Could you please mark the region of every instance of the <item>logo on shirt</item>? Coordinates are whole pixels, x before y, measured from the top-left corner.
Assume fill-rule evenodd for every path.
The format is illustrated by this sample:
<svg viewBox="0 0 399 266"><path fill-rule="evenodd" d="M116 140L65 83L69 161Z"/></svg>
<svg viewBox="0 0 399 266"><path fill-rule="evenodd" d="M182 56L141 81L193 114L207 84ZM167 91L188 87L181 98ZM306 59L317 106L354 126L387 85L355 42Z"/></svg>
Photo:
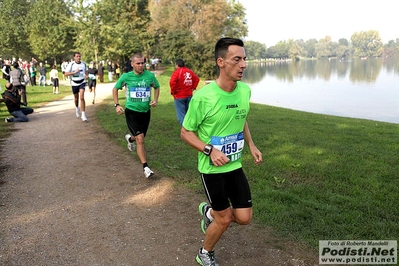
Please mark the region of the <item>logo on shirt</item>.
<svg viewBox="0 0 399 266"><path fill-rule="evenodd" d="M192 84L192 78L191 73L187 72L185 73L184 74L184 84L187 86L191 86Z"/></svg>
<svg viewBox="0 0 399 266"><path fill-rule="evenodd" d="M238 105L236 104L229 104L231 105L226 105L226 109L237 108L238 108Z"/></svg>

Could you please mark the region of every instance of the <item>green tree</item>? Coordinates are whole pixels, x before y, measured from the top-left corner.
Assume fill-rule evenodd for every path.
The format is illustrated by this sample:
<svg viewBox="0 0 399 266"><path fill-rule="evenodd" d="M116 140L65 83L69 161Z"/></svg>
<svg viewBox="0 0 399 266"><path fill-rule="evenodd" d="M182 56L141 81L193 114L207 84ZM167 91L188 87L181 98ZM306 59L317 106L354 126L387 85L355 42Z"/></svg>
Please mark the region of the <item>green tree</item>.
<svg viewBox="0 0 399 266"><path fill-rule="evenodd" d="M126 60L131 57L131 55L138 52L143 53L145 49L148 38L147 30L150 19L150 13L148 9L148 0L138 0L134 1L126 0L115 1L111 0L103 0L96 5L96 21L99 15L99 21L97 22L100 26L99 30L100 32L99 36L103 50L103 56L104 56L111 60L116 60L121 59Z"/></svg>
<svg viewBox="0 0 399 266"><path fill-rule="evenodd" d="M307 57L306 43L303 39L299 39L294 42L294 44L298 46L297 51L298 49L298 58L303 57Z"/></svg>
<svg viewBox="0 0 399 266"><path fill-rule="evenodd" d="M213 58L213 44L206 44L195 41L195 38L191 31L183 30L175 30L168 33L161 45L161 55L163 59L168 61L173 64L177 58L181 58L185 61L188 67L192 68L197 74L206 78L213 78L215 70L215 64Z"/></svg>
<svg viewBox="0 0 399 266"><path fill-rule="evenodd" d="M206 74L207 77L214 76L215 64L212 55L208 56L203 56L197 52L201 51L207 55L212 53L214 44L219 38L224 36L242 38L246 36L247 32L247 28L245 18L245 10L241 4L233 0L207 0L203 1L193 0L151 0L149 6L151 13L151 21L148 33L157 39L153 44L153 50L157 49L164 59L167 58L172 61L181 56L185 60L192 57L198 65L197 72L204 73L213 72L213 74ZM183 38L183 43L177 38Z"/></svg>
<svg viewBox="0 0 399 266"><path fill-rule="evenodd" d="M97 7L97 3L101 4L101 1L96 3L87 3L81 0L69 2L69 6L75 15L73 21L69 21L69 25L73 26L74 29L76 29L76 33L74 45L76 51L79 51L82 55L83 61L90 61L93 59L95 60L92 61L99 62L98 55L101 51L103 46L101 42L100 28L101 28L100 22L100 18Z"/></svg>
<svg viewBox="0 0 399 266"><path fill-rule="evenodd" d="M399 39L396 39L396 43L394 40L390 40L385 46L384 44L384 51L383 53L385 57L394 57L398 55L399 55Z"/></svg>
<svg viewBox="0 0 399 266"><path fill-rule="evenodd" d="M248 30L247 21L245 17L245 9L241 3L237 2L235 1L237 0L229 0L228 3L229 7L229 11L227 15L227 18L225 22L223 35L227 37L234 37L242 39L246 36L248 35Z"/></svg>
<svg viewBox="0 0 399 266"><path fill-rule="evenodd" d="M319 40L319 42L315 45L315 49L317 58L327 58L331 56L331 52L330 50L331 46L330 45L331 41L331 37L330 36L326 36L325 38Z"/></svg>
<svg viewBox="0 0 399 266"><path fill-rule="evenodd" d="M257 59L266 58L266 45L255 41L247 41L243 44L245 44L245 48L247 59Z"/></svg>
<svg viewBox="0 0 399 266"><path fill-rule="evenodd" d="M355 32L351 37L351 41L354 53L354 56L363 57L378 57L382 55L383 51L383 44L379 35L379 32L375 30L368 30L370 31Z"/></svg>
<svg viewBox="0 0 399 266"><path fill-rule="evenodd" d="M266 54L266 58L277 58L277 48L276 46L272 46L268 48L267 47Z"/></svg>
<svg viewBox="0 0 399 266"><path fill-rule="evenodd" d="M314 39L310 39L305 42L306 57L310 58L314 58L317 57L316 51L315 47L318 42L317 40L313 38Z"/></svg>
<svg viewBox="0 0 399 266"><path fill-rule="evenodd" d="M348 58L350 54L350 52L349 41L347 39L343 38L341 38L340 40L339 38L338 44L339 44L337 48L336 49L336 56L339 58Z"/></svg>
<svg viewBox="0 0 399 266"><path fill-rule="evenodd" d="M277 43L276 47L276 51L275 58L289 58L289 54L290 44L292 41L292 40L288 42L286 41L281 41Z"/></svg>
<svg viewBox="0 0 399 266"><path fill-rule="evenodd" d="M70 52L74 47L74 42L73 37L75 33L73 26L68 22L73 21L72 14L63 0L55 0L50 4L45 0L38 0L32 4L32 5L27 16L28 25L25 26L28 33L28 40L33 52L38 56L40 60L45 60L51 58L56 62L57 56Z"/></svg>
<svg viewBox="0 0 399 266"><path fill-rule="evenodd" d="M192 52L190 44L195 42L195 38L191 31L185 30L175 30L173 31L169 31L165 38L162 42L161 47L162 53L161 55L164 61L169 61L173 65L176 59L181 58L188 62L194 61L192 59L197 60L192 57Z"/></svg>
<svg viewBox="0 0 399 266"><path fill-rule="evenodd" d="M9 57L10 58L14 56L24 58L32 55L31 52L29 43L27 41L27 33L29 28L29 24L26 18L27 13L31 5L31 1L27 0L0 0L0 7L2 19L1 17L0 21L0 30L1 34L0 43L1 56Z"/></svg>
<svg viewBox="0 0 399 266"><path fill-rule="evenodd" d="M154 33L162 37L167 35L168 31L179 30L190 30L194 36L196 41L207 43L208 42L214 42L225 34L232 34L236 35L245 23L234 24L237 22L236 16L243 18L243 6L234 2L230 5L226 0L208 0L204 1L192 0L151 0L150 8L152 20L150 29ZM243 35L239 33L240 37Z"/></svg>

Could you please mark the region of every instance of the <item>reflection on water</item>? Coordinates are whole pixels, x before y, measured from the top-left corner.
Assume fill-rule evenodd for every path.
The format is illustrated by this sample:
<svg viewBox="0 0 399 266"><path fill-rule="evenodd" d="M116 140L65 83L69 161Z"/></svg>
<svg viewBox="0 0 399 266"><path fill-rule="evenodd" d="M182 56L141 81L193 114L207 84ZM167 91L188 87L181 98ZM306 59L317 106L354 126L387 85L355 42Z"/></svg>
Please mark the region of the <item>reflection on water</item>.
<svg viewBox="0 0 399 266"><path fill-rule="evenodd" d="M370 58L366 60L357 59L349 60L340 60L336 59L328 60L287 61L271 62L249 63L242 80L251 85L253 102L304 111L348 117L361 118L394 123L399 123L399 60Z"/></svg>

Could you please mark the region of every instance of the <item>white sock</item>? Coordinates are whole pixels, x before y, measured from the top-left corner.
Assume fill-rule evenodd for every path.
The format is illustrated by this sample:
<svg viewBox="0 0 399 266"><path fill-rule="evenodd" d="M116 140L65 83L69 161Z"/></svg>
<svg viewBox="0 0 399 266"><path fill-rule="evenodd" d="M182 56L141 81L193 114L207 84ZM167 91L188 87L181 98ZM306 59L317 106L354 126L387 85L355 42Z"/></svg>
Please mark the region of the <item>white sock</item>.
<svg viewBox="0 0 399 266"><path fill-rule="evenodd" d="M75 108L77 109L75 110L80 111L80 108L78 107Z"/></svg>
<svg viewBox="0 0 399 266"><path fill-rule="evenodd" d="M202 247L201 253L203 254L205 254L210 253L208 251L203 248Z"/></svg>
<svg viewBox="0 0 399 266"><path fill-rule="evenodd" d="M207 218L211 220L212 222L214 219L211 215L210 210L211 212L211 208L210 207L206 213Z"/></svg>
<svg viewBox="0 0 399 266"><path fill-rule="evenodd" d="M86 115L85 114L85 111L82 111L82 116Z"/></svg>

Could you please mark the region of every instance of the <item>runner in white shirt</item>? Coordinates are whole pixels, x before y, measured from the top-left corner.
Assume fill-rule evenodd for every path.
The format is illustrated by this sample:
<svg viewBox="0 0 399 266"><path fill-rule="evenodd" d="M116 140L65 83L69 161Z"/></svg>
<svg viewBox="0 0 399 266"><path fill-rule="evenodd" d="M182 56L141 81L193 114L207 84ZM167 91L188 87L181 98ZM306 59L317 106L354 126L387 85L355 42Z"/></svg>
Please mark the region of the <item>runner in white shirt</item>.
<svg viewBox="0 0 399 266"><path fill-rule="evenodd" d="M74 55L74 61L69 64L65 72L65 75L70 77L73 95L74 95L74 101L76 109L76 115L78 118L81 117L82 121L88 121L85 112L85 101L84 96L86 81L88 74L88 69L87 64L81 61L81 55L78 51ZM79 106L79 100L80 102L80 109ZM81 110L81 116L79 115Z"/></svg>

